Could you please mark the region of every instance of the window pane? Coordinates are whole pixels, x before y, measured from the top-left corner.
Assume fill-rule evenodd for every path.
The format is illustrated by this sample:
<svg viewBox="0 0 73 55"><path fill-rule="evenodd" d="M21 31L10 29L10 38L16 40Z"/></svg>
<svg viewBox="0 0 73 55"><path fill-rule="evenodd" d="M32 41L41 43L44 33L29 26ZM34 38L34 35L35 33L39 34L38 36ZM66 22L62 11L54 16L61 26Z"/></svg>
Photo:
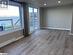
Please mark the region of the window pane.
<svg viewBox="0 0 73 55"><path fill-rule="evenodd" d="M19 6L13 6L9 5L7 9L0 9L0 26L3 27L3 30L1 31L8 30L16 28L20 28L21 26L21 21L19 11ZM1 27L0 29L1 30Z"/></svg>
<svg viewBox="0 0 73 55"><path fill-rule="evenodd" d="M30 32L29 33L33 32L34 30L39 28L39 24L38 13L38 9L30 7L29 8L29 28Z"/></svg>
<svg viewBox="0 0 73 55"><path fill-rule="evenodd" d="M34 8L34 12L37 13L37 9Z"/></svg>
<svg viewBox="0 0 73 55"><path fill-rule="evenodd" d="M34 19L33 8L29 7L29 28L30 32L33 32L34 30Z"/></svg>
<svg viewBox="0 0 73 55"><path fill-rule="evenodd" d="M34 8L34 22L35 26L34 24L35 29L38 29L39 24L38 13L38 9Z"/></svg>
<svg viewBox="0 0 73 55"><path fill-rule="evenodd" d="M13 24L12 23L12 19L7 19L9 20L0 20L0 26L4 27L3 28L3 30L12 29Z"/></svg>

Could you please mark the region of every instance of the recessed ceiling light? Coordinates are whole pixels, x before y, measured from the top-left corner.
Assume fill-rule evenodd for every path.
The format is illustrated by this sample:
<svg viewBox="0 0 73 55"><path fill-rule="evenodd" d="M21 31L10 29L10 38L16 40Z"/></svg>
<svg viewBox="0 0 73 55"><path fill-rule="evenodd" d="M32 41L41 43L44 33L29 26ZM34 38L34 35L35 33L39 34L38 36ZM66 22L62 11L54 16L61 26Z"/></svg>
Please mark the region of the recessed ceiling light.
<svg viewBox="0 0 73 55"><path fill-rule="evenodd" d="M45 6L48 4L44 3L44 7Z"/></svg>
<svg viewBox="0 0 73 55"><path fill-rule="evenodd" d="M61 1L59 0L58 2L60 5Z"/></svg>

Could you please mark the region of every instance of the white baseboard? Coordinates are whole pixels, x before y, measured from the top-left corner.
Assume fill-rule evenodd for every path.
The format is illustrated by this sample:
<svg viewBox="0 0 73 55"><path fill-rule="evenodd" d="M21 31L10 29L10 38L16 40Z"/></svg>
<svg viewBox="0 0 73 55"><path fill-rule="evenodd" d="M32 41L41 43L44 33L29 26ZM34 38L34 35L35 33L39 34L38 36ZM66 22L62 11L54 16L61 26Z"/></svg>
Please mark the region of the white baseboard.
<svg viewBox="0 0 73 55"><path fill-rule="evenodd" d="M21 36L17 38L13 38L2 43L0 43L0 48L6 45L18 40L24 37L25 36Z"/></svg>
<svg viewBox="0 0 73 55"><path fill-rule="evenodd" d="M63 28L59 28L47 27L42 27L40 28L49 29L53 29L64 30L69 30L70 32L70 29Z"/></svg>
<svg viewBox="0 0 73 55"><path fill-rule="evenodd" d="M70 32L69 35L73 35L73 33Z"/></svg>

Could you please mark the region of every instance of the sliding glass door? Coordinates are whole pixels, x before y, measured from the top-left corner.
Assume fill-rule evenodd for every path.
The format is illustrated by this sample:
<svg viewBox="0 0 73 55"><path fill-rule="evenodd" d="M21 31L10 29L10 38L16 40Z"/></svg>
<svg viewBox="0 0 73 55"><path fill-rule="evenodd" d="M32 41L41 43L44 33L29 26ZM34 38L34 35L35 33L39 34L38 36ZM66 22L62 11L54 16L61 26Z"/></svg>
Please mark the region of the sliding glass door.
<svg viewBox="0 0 73 55"><path fill-rule="evenodd" d="M34 8L34 29L38 29L39 28L39 24L38 13L38 9Z"/></svg>
<svg viewBox="0 0 73 55"><path fill-rule="evenodd" d="M29 7L29 32L33 32L34 30L34 19L33 8Z"/></svg>
<svg viewBox="0 0 73 55"><path fill-rule="evenodd" d="M38 17L38 9L36 8L29 7L29 33L31 33L36 30L34 29L38 29L39 24L38 26L39 23L38 20L39 20Z"/></svg>

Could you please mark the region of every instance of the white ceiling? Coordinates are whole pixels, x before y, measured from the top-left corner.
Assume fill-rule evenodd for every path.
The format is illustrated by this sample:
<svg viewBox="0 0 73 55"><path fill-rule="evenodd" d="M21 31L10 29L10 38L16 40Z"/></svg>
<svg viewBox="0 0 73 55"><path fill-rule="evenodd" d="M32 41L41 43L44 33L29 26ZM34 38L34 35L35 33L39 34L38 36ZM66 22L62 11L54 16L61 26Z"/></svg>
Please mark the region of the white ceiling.
<svg viewBox="0 0 73 55"><path fill-rule="evenodd" d="M60 0L61 2L62 3L58 4L58 0L20 0L20 2L25 2L30 3L38 7L51 7L63 5L68 5L73 4L73 0ZM48 5L44 6L44 4L45 3Z"/></svg>

